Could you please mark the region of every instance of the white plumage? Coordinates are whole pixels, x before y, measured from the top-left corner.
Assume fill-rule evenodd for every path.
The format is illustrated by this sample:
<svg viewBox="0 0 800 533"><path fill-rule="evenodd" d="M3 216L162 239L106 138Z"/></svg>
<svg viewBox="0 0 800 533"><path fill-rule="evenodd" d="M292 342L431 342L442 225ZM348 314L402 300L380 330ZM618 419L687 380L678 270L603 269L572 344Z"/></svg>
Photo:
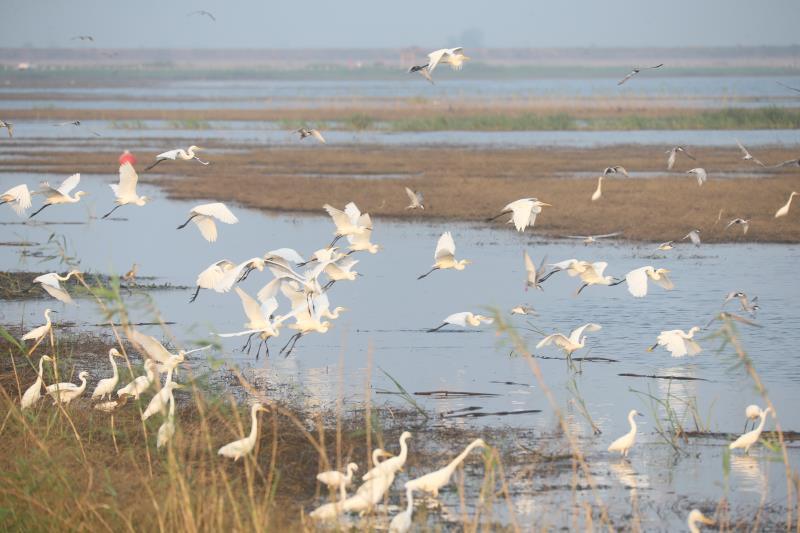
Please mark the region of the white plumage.
<svg viewBox="0 0 800 533"><path fill-rule="evenodd" d="M202 236L209 242L215 242L217 239L217 229L215 219L226 224L234 224L238 223L238 219L228 208L224 203L217 202L195 206L190 211L190 217L186 222L178 227L179 230L186 226L189 222L193 222L198 228Z"/></svg>
<svg viewBox="0 0 800 533"><path fill-rule="evenodd" d="M636 439L637 426L635 420L635 416L642 416L635 410L631 410L628 415L628 421L630 425L630 431L621 437L617 439L609 446L608 451L611 452L620 452L623 457L627 457L629 451L635 443Z"/></svg>
<svg viewBox="0 0 800 533"><path fill-rule="evenodd" d="M625 278L628 290L634 297L640 298L646 296L648 291L648 278L666 290L672 290L674 285L667 275L670 271L663 268L656 269L652 266L645 266L633 270L627 273Z"/></svg>
<svg viewBox="0 0 800 533"><path fill-rule="evenodd" d="M661 346L668 350L673 357L682 357L687 355L694 356L701 352L702 348L693 339L695 333L700 331L700 327L694 326L687 332L680 330L673 330L663 331L658 335L656 344L649 348L648 351L652 351L657 346Z"/></svg>
<svg viewBox="0 0 800 533"><path fill-rule="evenodd" d="M26 210L30 208L32 204L31 198L31 194L26 184L22 184L5 191L0 197L0 205L7 203L10 203L12 208L18 216L23 216Z"/></svg>
<svg viewBox="0 0 800 533"><path fill-rule="evenodd" d="M240 458L252 452L256 442L258 429L258 425L257 412L267 410L261 403L257 403L251 406L251 430L248 436L244 438L230 443L222 447L218 451L218 455L234 459L235 462Z"/></svg>

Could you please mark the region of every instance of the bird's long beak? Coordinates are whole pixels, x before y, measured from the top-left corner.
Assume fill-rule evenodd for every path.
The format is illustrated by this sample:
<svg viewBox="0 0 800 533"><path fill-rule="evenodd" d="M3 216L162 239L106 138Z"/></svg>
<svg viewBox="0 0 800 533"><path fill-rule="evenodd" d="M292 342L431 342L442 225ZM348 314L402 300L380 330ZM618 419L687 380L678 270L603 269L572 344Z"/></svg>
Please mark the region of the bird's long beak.
<svg viewBox="0 0 800 533"><path fill-rule="evenodd" d="M698 519L705 524L709 525L713 525L717 522L713 519L705 516L706 515L700 515L702 516Z"/></svg>
<svg viewBox="0 0 800 533"><path fill-rule="evenodd" d="M542 206L551 206L553 205L548 203L542 202L540 202L539 205Z"/></svg>

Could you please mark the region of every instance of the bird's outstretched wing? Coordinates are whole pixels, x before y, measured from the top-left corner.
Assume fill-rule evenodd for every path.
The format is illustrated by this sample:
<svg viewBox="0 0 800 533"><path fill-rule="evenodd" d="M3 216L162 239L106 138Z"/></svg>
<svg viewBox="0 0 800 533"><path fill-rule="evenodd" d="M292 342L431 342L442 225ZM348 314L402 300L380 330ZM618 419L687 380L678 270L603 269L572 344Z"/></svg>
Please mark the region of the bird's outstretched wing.
<svg viewBox="0 0 800 533"><path fill-rule="evenodd" d="M445 232L440 237L437 243L435 254L435 261L438 261L442 258L455 256L455 244L451 232Z"/></svg>
<svg viewBox="0 0 800 533"><path fill-rule="evenodd" d="M170 359L171 355L169 351L155 338L132 329L127 332L128 339L135 344L140 346L148 357L160 363L165 363Z"/></svg>
<svg viewBox="0 0 800 533"><path fill-rule="evenodd" d="M76 173L69 177L64 180L56 190L60 193L64 195L68 195L77 186L80 181L80 174Z"/></svg>
<svg viewBox="0 0 800 533"><path fill-rule="evenodd" d="M215 218L226 224L233 224L238 223L238 219L229 209L224 203L218 202L214 203L204 204L192 208L192 212L197 214Z"/></svg>
<svg viewBox="0 0 800 533"><path fill-rule="evenodd" d="M136 196L136 189L138 181L138 176L131 163L126 161L119 168L119 185L115 189L115 193L119 196Z"/></svg>
<svg viewBox="0 0 800 533"><path fill-rule="evenodd" d="M447 49L442 49L429 53L428 55L429 60L428 64L429 64L428 68L429 74L432 74L436 67L441 61L443 57L447 54Z"/></svg>
<svg viewBox="0 0 800 533"><path fill-rule="evenodd" d="M326 141L322 135L318 130L314 129L310 130L311 135L320 142L326 145Z"/></svg>

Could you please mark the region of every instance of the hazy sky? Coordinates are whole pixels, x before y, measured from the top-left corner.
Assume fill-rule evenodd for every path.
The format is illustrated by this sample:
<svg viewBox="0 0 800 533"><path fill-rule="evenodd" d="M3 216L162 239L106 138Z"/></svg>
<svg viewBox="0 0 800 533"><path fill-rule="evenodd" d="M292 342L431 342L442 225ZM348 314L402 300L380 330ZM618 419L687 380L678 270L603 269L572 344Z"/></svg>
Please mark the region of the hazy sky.
<svg viewBox="0 0 800 533"><path fill-rule="evenodd" d="M331 47L396 47L414 45L433 48L467 38L471 47L481 44L491 47L671 46L783 45L800 43L800 0L674 0L655 2L651 0L450 0L397 0L390 2L379 0L137 0L0 0L0 47L66 47L80 45L69 37L80 34L94 35L97 47L217 47L280 48ZM216 24L203 16L186 17L194 9L207 9L217 16Z"/></svg>

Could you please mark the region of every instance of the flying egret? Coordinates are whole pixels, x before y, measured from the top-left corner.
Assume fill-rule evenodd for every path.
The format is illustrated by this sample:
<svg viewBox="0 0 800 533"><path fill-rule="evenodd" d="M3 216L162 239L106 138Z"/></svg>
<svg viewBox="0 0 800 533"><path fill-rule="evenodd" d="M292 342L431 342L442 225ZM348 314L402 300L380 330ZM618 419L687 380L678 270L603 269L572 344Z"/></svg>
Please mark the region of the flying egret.
<svg viewBox="0 0 800 533"><path fill-rule="evenodd" d="M749 450L753 445L757 443L763 430L767 415L772 411L772 407L767 407L766 409L760 412L760 423L755 429L742 435L728 446L731 451L738 448L744 448L745 454L749 454Z"/></svg>
<svg viewBox="0 0 800 533"><path fill-rule="evenodd" d="M408 449L406 441L413 436L409 431L404 431L399 438L400 452L399 454L380 463L365 474L362 478L363 481L368 481L371 479L381 477L390 474L395 474L404 467L407 457Z"/></svg>
<svg viewBox="0 0 800 533"><path fill-rule="evenodd" d="M567 360L571 362L572 354L585 346L587 337L584 332L590 333L599 331L603 327L598 324L592 323L587 323L573 330L568 337L560 333L551 334L543 338L535 347L538 349L551 344L554 344L561 349L565 353Z"/></svg>
<svg viewBox="0 0 800 533"><path fill-rule="evenodd" d="M343 211L326 204L323 207L332 219L336 227L335 236L329 247L331 247L342 237L350 235L361 235L364 231L372 229L371 225L365 225L368 219L363 219L360 211L354 202L349 202L345 207Z"/></svg>
<svg viewBox="0 0 800 533"><path fill-rule="evenodd" d="M332 286L336 281L354 281L360 274L352 268L360 261L353 259L343 259L336 262L330 262L324 267L323 272L328 276L330 280L322 289L326 290Z"/></svg>
<svg viewBox="0 0 800 533"><path fill-rule="evenodd" d="M672 290L674 285L667 275L670 271L661 267L657 269L648 265L632 270L626 274L625 279L629 291L634 297L641 298L647 295L648 289L648 278L666 290Z"/></svg>
<svg viewBox="0 0 800 533"><path fill-rule="evenodd" d="M26 184L21 184L6 191L0 195L0 205L10 203L12 208L18 216L24 216L26 210L30 208L32 204L31 198L31 194Z"/></svg>
<svg viewBox="0 0 800 533"><path fill-rule="evenodd" d="M87 379L90 374L86 371L81 371L78 376L78 378L81 382L81 386L70 382L52 384L46 388L47 393L53 398L53 406L60 402L67 405L72 401L82 395L86 388L87 383Z"/></svg>
<svg viewBox="0 0 800 533"><path fill-rule="evenodd" d="M168 401L169 403L169 408L168 413L158 430L157 435L157 448L160 448L166 445L172 438L174 436L175 430L174 418L175 414L175 401L174 396L170 390Z"/></svg>
<svg viewBox="0 0 800 533"><path fill-rule="evenodd" d="M8 136L9 138L13 138L13 136L14 124L8 121L4 120L0 120L0 129L4 129L3 128L7 129Z"/></svg>
<svg viewBox="0 0 800 533"><path fill-rule="evenodd" d="M186 150L182 149L175 149L156 155L156 161L145 169L144 172L147 172L162 162L168 160L174 161L178 159L186 161L196 160L203 165L209 165L209 162L203 161L195 154L205 149L197 146L193 145Z"/></svg>
<svg viewBox="0 0 800 533"><path fill-rule="evenodd" d="M364 228L362 232L357 234L348 234L346 237L349 244L349 250L348 254L358 251L366 251L371 254L375 254L380 250L381 246L371 242L372 226L370 215L365 213L359 217L360 225Z"/></svg>
<svg viewBox="0 0 800 533"><path fill-rule="evenodd" d="M329 301L326 293L313 295L310 306L306 300L301 304L295 303L291 314L295 317L295 322L289 325L289 328L298 331L289 340L280 352L285 354L286 358L292 352L296 344L301 337L313 332L324 334L330 329L331 322L322 318L337 319L339 314L345 308L337 307L335 311L331 312L329 308Z"/></svg>
<svg viewBox="0 0 800 533"><path fill-rule="evenodd" d="M628 81L628 80L637 75L643 70L648 70L661 68L665 64L661 63L651 67L639 67L633 68L631 72L629 73L622 79L618 82L618 86L620 86Z"/></svg>
<svg viewBox="0 0 800 533"><path fill-rule="evenodd" d="M115 207L110 211L101 217L104 219L111 215L115 210L124 205L132 204L139 206L143 206L151 199L146 196L139 196L136 191L136 187L138 182L138 176L131 163L126 161L119 168L119 184L111 184L109 185L115 195Z"/></svg>
<svg viewBox="0 0 800 533"><path fill-rule="evenodd" d="M41 390L43 383L43 362L48 361L52 362L53 360L50 356L44 355L39 359L37 378L33 384L29 387L26 390L23 394L20 405L22 410L30 408L37 403L41 396Z"/></svg>
<svg viewBox="0 0 800 533"><path fill-rule="evenodd" d="M99 399L101 400L106 397L110 400L119 379L119 374L117 365L115 361L115 357L122 357L120 353L114 348L110 348L108 356L112 369L113 373L111 377L102 379L98 382L91 396L92 400Z"/></svg>
<svg viewBox="0 0 800 533"><path fill-rule="evenodd" d="M67 281L74 276L80 276L81 272L77 270L72 270L65 276L61 276L56 273L48 273L34 278L33 283L39 283L44 290L53 297L66 304L74 303L66 289L62 288L59 282L63 281Z"/></svg>
<svg viewBox="0 0 800 533"><path fill-rule="evenodd" d="M608 262L593 262L584 266L583 271L578 274L583 283L576 291L575 296L579 294L587 287L592 285L613 286L617 285L623 281L610 275L604 275L605 270L608 266Z"/></svg>
<svg viewBox="0 0 800 533"><path fill-rule="evenodd" d="M542 212L542 207L552 205L533 198L524 198L512 202L506 205L498 215L486 219L486 223L492 221L510 212L512 216L508 223L513 223L518 232L523 232L528 227L533 227L535 223L537 215Z"/></svg>
<svg viewBox="0 0 800 533"><path fill-rule="evenodd" d="M251 430L248 436L230 443L222 447L218 451L218 455L233 459L236 461L242 457L251 453L256 443L258 428L258 420L257 415L259 411L267 411L266 407L259 403L254 403L251 408Z"/></svg>
<svg viewBox="0 0 800 533"><path fill-rule="evenodd" d="M686 174L691 174L695 176L697 180L698 186L701 186L707 181L708 177L707 171L703 168L697 167L699 168L693 168L686 172Z"/></svg>
<svg viewBox="0 0 800 533"><path fill-rule="evenodd" d="M456 47L454 48L447 48L437 50L428 54L428 70L431 75L440 62L441 63L449 64L453 70L461 70L463 63L471 58L465 55L464 54L463 47Z"/></svg>
<svg viewBox="0 0 800 533"><path fill-rule="evenodd" d="M727 229L734 225L742 225L743 234L746 235L749 229L750 219L735 218L728 223L724 229L728 230Z"/></svg>
<svg viewBox="0 0 800 533"><path fill-rule="evenodd" d="M680 240L684 240L688 239L697 247L701 246L700 229L693 229L685 236Z"/></svg>
<svg viewBox="0 0 800 533"><path fill-rule="evenodd" d="M700 529L698 528L697 523L700 522L707 525L713 525L716 523L713 519L709 518L702 514L702 512L697 509L693 509L689 514L687 519L687 523L690 533L700 533Z"/></svg>
<svg viewBox="0 0 800 533"><path fill-rule="evenodd" d="M593 264L586 261L578 260L574 258L551 264L548 265L552 270L544 276L540 276L538 282L542 283L556 273L566 270L570 277L578 276L587 270Z"/></svg>
<svg viewBox="0 0 800 533"><path fill-rule="evenodd" d="M630 431L621 437L615 440L608 448L608 452L620 452L623 457L627 457L630 449L634 446L636 439L637 427L634 416L643 416L635 410L631 410L628 415L628 421L630 425Z"/></svg>
<svg viewBox="0 0 800 533"><path fill-rule="evenodd" d="M535 309L529 306L520 304L516 306L511 309L510 313L513 315L528 315L537 316L538 314Z"/></svg>
<svg viewBox="0 0 800 533"><path fill-rule="evenodd" d="M436 270L445 269L464 270L467 265L471 264L471 261L466 259L458 260L455 259L455 244L451 232L444 232L438 240L434 256L435 262L431 269L417 278L418 280L426 277Z"/></svg>
<svg viewBox="0 0 800 533"><path fill-rule="evenodd" d="M538 268L536 266L525 249L523 252L523 257L526 274L525 291L529 288L535 288L543 291L543 289L540 283L544 275L546 268L546 257L543 258Z"/></svg>
<svg viewBox="0 0 800 533"><path fill-rule="evenodd" d="M224 203L218 202L195 206L190 211L190 217L186 222L178 226L177 229L182 229L190 222L194 222L198 227L203 237L209 242L215 242L217 239L217 231L215 219L226 224L234 224L238 223L238 219L228 208Z"/></svg>
<svg viewBox="0 0 800 533"><path fill-rule="evenodd" d="M423 492L431 494L434 498L438 497L438 493L440 489L449 483L453 473L458 466L469 454L476 447L485 448L486 444L482 439L478 438L473 441L457 456L443 468L406 482L404 486L407 490L411 490Z"/></svg>
<svg viewBox="0 0 800 533"><path fill-rule="evenodd" d="M206 10L199 10L193 11L187 14L187 16L191 16L196 15L205 16L207 17L214 22L216 22L216 17L210 12Z"/></svg>
<svg viewBox="0 0 800 533"><path fill-rule="evenodd" d="M754 421L754 429L755 427L755 420L761 416L762 410L759 405L751 404L746 407L745 412L746 422L744 430L746 431L748 426L749 422Z"/></svg>
<svg viewBox="0 0 800 533"><path fill-rule="evenodd" d="M308 137L312 137L322 144L326 144L326 141L320 132L316 129L311 128L311 129L303 127L295 131L301 136L299 137L301 141Z"/></svg>
<svg viewBox="0 0 800 533"><path fill-rule="evenodd" d="M62 182L58 188L51 187L47 181L40 184L40 193L45 196L44 204L36 211L28 217L32 218L46 208L52 205L67 204L79 202L81 197L88 194L83 191L77 191L71 196L70 194L80 182L80 174L78 173L67 178Z"/></svg>
<svg viewBox="0 0 800 533"><path fill-rule="evenodd" d="M407 487L406 491L407 505L406 509L393 517L389 525L389 533L406 533L411 530L413 507L414 502L413 495L413 490Z"/></svg>
<svg viewBox="0 0 800 533"><path fill-rule="evenodd" d="M432 84L435 84L431 75L428 69L429 65L427 63L424 65L419 65L413 66L409 68L408 73L418 73Z"/></svg>
<svg viewBox="0 0 800 533"><path fill-rule="evenodd" d="M413 190L408 187L405 187L405 191L411 203L405 209L419 209L424 210L424 201L423 194L419 191Z"/></svg>
<svg viewBox="0 0 800 533"><path fill-rule="evenodd" d="M169 397L172 396L174 389L183 388L184 386L172 380L172 370L169 370L166 376L164 385L151 399L141 416L142 421L146 420L150 417L159 412L163 414L167 407Z"/></svg>
<svg viewBox="0 0 800 533"><path fill-rule="evenodd" d="M793 197L796 195L800 195L800 193L793 191L790 195L788 200L785 205L776 211L774 218L779 218L787 215L789 212Z"/></svg>
<svg viewBox="0 0 800 533"><path fill-rule="evenodd" d="M591 197L591 201L594 202L598 200L602 197L602 186L603 176L599 176L598 179L596 190L594 192Z"/></svg>
<svg viewBox="0 0 800 533"><path fill-rule="evenodd" d="M322 472L316 475L316 479L328 487L328 488L340 491L341 499L344 500L346 496L346 487L349 487L352 483L353 473L358 470L358 465L355 463L349 463L346 468L346 475L336 470Z"/></svg>
<svg viewBox="0 0 800 533"><path fill-rule="evenodd" d="M756 164L762 167L766 166L759 160L751 155L747 149L740 143L738 139L735 140L739 148L743 155L741 159L745 161L751 161Z"/></svg>
<svg viewBox="0 0 800 533"><path fill-rule="evenodd" d="M627 171L623 166L615 165L617 166L608 167L604 169L603 174L605 176L607 175L620 173L627 177L630 177Z"/></svg>
<svg viewBox="0 0 800 533"><path fill-rule="evenodd" d="M226 259L224 259L214 263L201 272L198 276L196 282L196 289L190 300L190 303L195 301L197 298L201 289L214 289L222 278L223 278L225 273L236 267L236 265L232 262Z"/></svg>
<svg viewBox="0 0 800 533"><path fill-rule="evenodd" d="M157 374L156 373L157 362L151 359L145 359L144 363L145 375L137 377L125 386L117 390L117 395L120 399L125 396L131 396L136 399L138 399L141 393L145 392L152 384L156 379Z"/></svg>
<svg viewBox="0 0 800 533"><path fill-rule="evenodd" d="M565 237L572 239L581 239L585 245L596 243L599 239L615 237L620 235L624 232L620 231L619 232L607 233L608 234L586 235L568 235Z"/></svg>
<svg viewBox="0 0 800 533"><path fill-rule="evenodd" d="M261 299L262 305L237 286L234 290L241 300L242 306L248 321L244 324L245 330L233 333L218 334L219 337L226 338L248 335L247 341L242 350L249 350L252 337L257 334L260 340L257 352L258 359L262 345L266 347L266 353L269 357L268 339L279 336L282 323L287 319L295 315L291 313L280 316L273 316L278 307L278 303L274 295Z"/></svg>
<svg viewBox="0 0 800 533"><path fill-rule="evenodd" d="M51 331L52 325L50 314L57 312L48 308L44 310L45 324L33 329L22 336L21 340L25 341L30 340L37 344Z"/></svg>
<svg viewBox="0 0 800 533"><path fill-rule="evenodd" d="M470 312L459 312L448 316L444 319L442 324L434 328L428 329L427 332L435 332L449 324L463 327L467 327L469 325L477 327L484 323L489 324L493 323L493 319L479 314L474 314Z"/></svg>
<svg viewBox="0 0 800 533"><path fill-rule="evenodd" d="M178 350L177 355L173 354L163 346L163 344L153 337L142 333L133 329L129 329L126 333L129 340L135 345L143 351L146 357L158 363L158 371L163 373L176 368L177 365L185 360L185 356L192 353L207 349L211 346L206 346L190 350Z"/></svg>
<svg viewBox="0 0 800 533"><path fill-rule="evenodd" d="M680 330L673 330L663 331L658 335L656 343L647 350L651 352L658 346L662 346L670 352L672 357L682 357L687 355L694 356L700 353L702 349L697 342L693 340L694 335L702 329L698 326L694 326L687 332Z"/></svg>
<svg viewBox="0 0 800 533"><path fill-rule="evenodd" d="M664 152L668 154L667 165L668 170L671 170L673 168L676 161L677 155L679 152L682 153L691 159L695 161L695 157L690 154L683 146L676 146Z"/></svg>

